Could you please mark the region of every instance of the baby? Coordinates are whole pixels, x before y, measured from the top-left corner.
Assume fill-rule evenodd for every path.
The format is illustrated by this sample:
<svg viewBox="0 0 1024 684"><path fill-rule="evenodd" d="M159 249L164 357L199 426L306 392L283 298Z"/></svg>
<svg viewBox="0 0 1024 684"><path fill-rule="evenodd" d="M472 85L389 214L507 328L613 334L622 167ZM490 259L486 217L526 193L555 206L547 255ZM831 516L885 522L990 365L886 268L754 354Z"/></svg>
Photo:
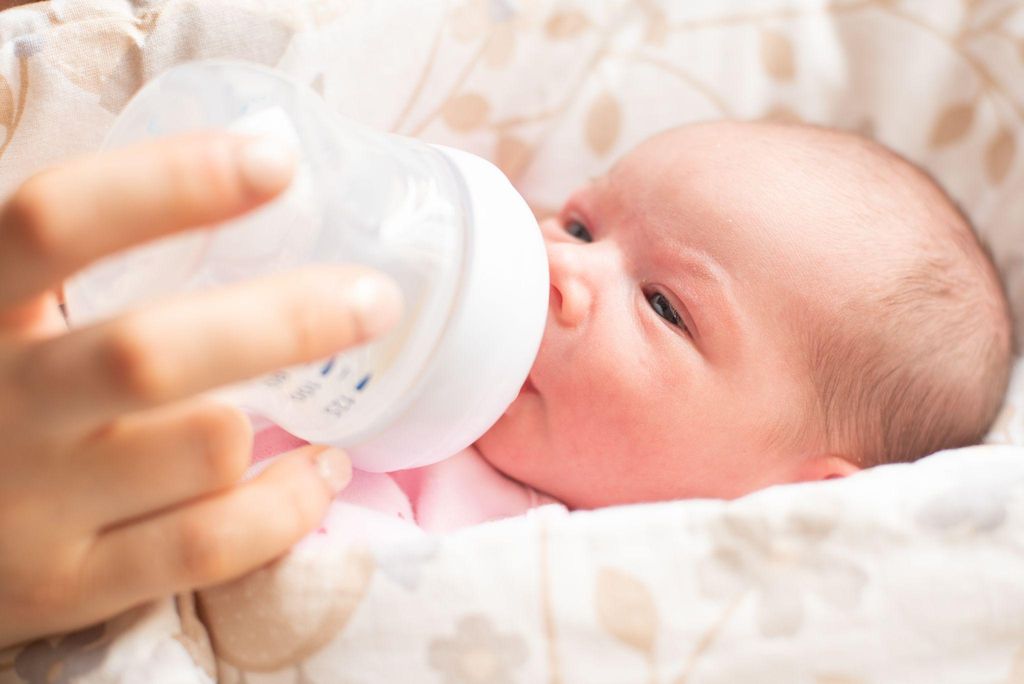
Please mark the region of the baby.
<svg viewBox="0 0 1024 684"><path fill-rule="evenodd" d="M850 134L807 126L721 122L681 127L652 137L624 157L605 175L574 192L558 215L541 223L550 263L551 290L547 325L537 359L521 392L499 421L469 449L445 463L391 475L393 497L358 476L346 496L441 530L514 514L552 498L574 508L696 497L734 498L769 485L840 477L883 463L915 460L932 452L977 442L995 416L1007 384L1011 350L1011 319L996 271L961 212L928 175L880 145Z"/></svg>
<svg viewBox="0 0 1024 684"><path fill-rule="evenodd" d="M500 420L470 448L434 466L387 475L357 473L317 530L275 571L224 585L233 598L219 615L236 616L247 602L272 619L278 595L309 578L305 570L332 573L346 534L377 540L376 530L418 536L419 530L442 531L524 512L546 501L577 508L691 497L735 497L772 484L827 479L977 441L993 418L1007 383L1012 328L997 275L962 214L928 176L881 146L847 134L810 127L716 122L671 130L642 143L602 177L574 193L557 216L542 223L550 264L551 290L546 331L528 381ZM9 232L0 252L14 277L3 291L8 318L6 415L23 416L30 427L13 429L5 517L8 545L0 596L0 638L10 643L61 628L79 627L166 590L215 584L285 538L299 507L287 498L309 490L311 511L326 502L326 487L314 474L312 449L294 456L253 485L218 494L238 467L218 455L248 457L248 434L237 413L214 413L193 403L135 416L124 412L192 395L210 375L233 379L262 362L287 356L287 341L269 337L263 356L250 344L233 364L212 349L239 332L227 323L243 294L267 296L290 281L262 281L261 288L169 303L122 323L120 345L110 329L89 329L26 348L12 338L59 335L46 287L77 264L141 237L136 216L158 216L148 235L231 215L282 187L293 167L276 163L262 142L174 140L181 149L205 149L208 184L193 182L171 193L168 159L187 171L189 155L160 158L158 145L76 163L28 182L0 222ZM296 440L272 427L259 433L256 458L284 451ZM172 336L185 315L210 327L202 346ZM125 203L96 202L98 188L131 187ZM359 301L342 299L298 311L355 312ZM41 406L56 404L63 429L35 420ZM156 504L205 493L193 506L162 513ZM256 520L252 501L292 505ZM198 597L208 618L220 589L211 586ZM74 351L69 365L53 364L63 343ZM278 297L275 311L296 311L293 299ZM58 506L40 494L50 489L63 492ZM313 582L294 593L305 607ZM341 269L333 283L361 282ZM242 511L261 534L250 536ZM101 475L121 488L103 490ZM284 497L267 496L279 484Z"/></svg>

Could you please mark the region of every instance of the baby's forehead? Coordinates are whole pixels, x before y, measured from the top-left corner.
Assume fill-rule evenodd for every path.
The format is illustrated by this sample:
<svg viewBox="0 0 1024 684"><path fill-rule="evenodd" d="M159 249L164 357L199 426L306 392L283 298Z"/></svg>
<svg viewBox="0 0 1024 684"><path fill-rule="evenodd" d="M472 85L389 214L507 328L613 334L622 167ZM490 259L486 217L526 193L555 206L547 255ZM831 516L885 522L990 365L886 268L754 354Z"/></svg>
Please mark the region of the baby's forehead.
<svg viewBox="0 0 1024 684"><path fill-rule="evenodd" d="M620 190L619 197L623 202L640 200L647 209L670 209L680 204L692 206L705 202L714 204L735 203L742 207L767 185L778 185L784 180L779 174L799 173L810 165L784 159L794 151L757 137L749 128L730 125L697 125L672 129L645 140L614 164L604 178Z"/></svg>
<svg viewBox="0 0 1024 684"><path fill-rule="evenodd" d="M807 164L800 165L787 158L795 153L761 140L744 127L703 125L670 130L645 141L617 162L596 184L612 209L635 218L635 229L664 231L679 240L714 245L726 252L732 250L759 251L792 237L798 224L808 222L821 210L826 188L814 188L821 173Z"/></svg>
<svg viewBox="0 0 1024 684"><path fill-rule="evenodd" d="M877 144L851 134L812 127L756 123L720 122L676 127L644 141L616 163L607 174L608 182L617 188L616 198L642 213L659 214L682 229L700 229L708 224L719 239L732 233L759 232L765 243L797 239L813 242L826 239L848 249L850 240L868 237L888 243L903 234L894 227L928 223L899 221L906 213L924 217L950 204L931 179L900 157Z"/></svg>
<svg viewBox="0 0 1024 684"><path fill-rule="evenodd" d="M753 121L716 121L681 126L665 130L641 142L618 162L627 164L637 162L686 167L696 164L716 164L729 167L738 174L744 171L772 171L833 170L850 181L868 181L877 174L902 176L914 166L890 150L869 139L854 133L811 125L783 124Z"/></svg>
<svg viewBox="0 0 1024 684"><path fill-rule="evenodd" d="M907 162L878 145L849 134L825 130L757 124L722 123L691 126L671 130L646 140L612 167L604 180L617 211L634 218L635 229L665 236L666 245L707 251L753 297L777 296L782 291L795 294L800 301L828 302L886 272L894 257L915 251L922 240L931 241L935 213L948 213L950 204L933 182Z"/></svg>

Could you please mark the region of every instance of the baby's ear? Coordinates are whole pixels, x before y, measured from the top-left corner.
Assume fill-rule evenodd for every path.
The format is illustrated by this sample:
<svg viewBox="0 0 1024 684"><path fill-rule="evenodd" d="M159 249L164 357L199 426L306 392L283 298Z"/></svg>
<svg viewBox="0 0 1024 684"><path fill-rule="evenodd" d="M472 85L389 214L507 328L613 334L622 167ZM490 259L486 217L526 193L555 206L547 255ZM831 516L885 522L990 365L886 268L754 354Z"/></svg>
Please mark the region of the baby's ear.
<svg viewBox="0 0 1024 684"><path fill-rule="evenodd" d="M852 460L840 455L832 454L822 454L809 457L796 470L794 482L807 482L841 478L859 472L861 468L853 463Z"/></svg>

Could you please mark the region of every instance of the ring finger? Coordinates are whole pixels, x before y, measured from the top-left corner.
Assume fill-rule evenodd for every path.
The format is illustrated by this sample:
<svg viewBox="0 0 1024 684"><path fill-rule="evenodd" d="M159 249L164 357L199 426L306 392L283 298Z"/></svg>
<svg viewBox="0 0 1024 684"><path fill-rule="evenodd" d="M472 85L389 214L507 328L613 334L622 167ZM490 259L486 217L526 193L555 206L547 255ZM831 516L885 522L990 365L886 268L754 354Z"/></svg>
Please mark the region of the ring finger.
<svg viewBox="0 0 1024 684"><path fill-rule="evenodd" d="M334 460L330 476L322 472L323 447L305 446L281 457L256 478L217 495L202 498L196 502L105 531L99 535L83 561L80 575L83 592L92 597L94 610L110 612L159 595L222 582L281 554L321 519L334 492L343 487L351 473L346 459L343 465Z"/></svg>
<svg viewBox="0 0 1024 684"><path fill-rule="evenodd" d="M195 400L122 417L95 432L82 450L74 456L76 467L67 469L68 475L76 480L66 491L81 492L80 501L73 502L77 522L93 530L146 514L232 486L241 479L250 461L252 446L252 431L247 417L237 409L208 400Z"/></svg>

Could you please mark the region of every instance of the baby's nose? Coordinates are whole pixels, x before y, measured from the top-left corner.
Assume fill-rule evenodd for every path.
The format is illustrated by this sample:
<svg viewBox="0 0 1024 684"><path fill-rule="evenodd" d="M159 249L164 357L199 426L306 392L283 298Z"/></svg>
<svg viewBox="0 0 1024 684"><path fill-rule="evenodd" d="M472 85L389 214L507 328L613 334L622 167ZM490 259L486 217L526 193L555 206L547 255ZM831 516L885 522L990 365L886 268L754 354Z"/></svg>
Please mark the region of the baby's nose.
<svg viewBox="0 0 1024 684"><path fill-rule="evenodd" d="M549 306L557 321L565 327L577 327L583 322L589 313L592 301L592 293L584 276L582 265L572 252L573 246L568 244L547 242L550 282Z"/></svg>

